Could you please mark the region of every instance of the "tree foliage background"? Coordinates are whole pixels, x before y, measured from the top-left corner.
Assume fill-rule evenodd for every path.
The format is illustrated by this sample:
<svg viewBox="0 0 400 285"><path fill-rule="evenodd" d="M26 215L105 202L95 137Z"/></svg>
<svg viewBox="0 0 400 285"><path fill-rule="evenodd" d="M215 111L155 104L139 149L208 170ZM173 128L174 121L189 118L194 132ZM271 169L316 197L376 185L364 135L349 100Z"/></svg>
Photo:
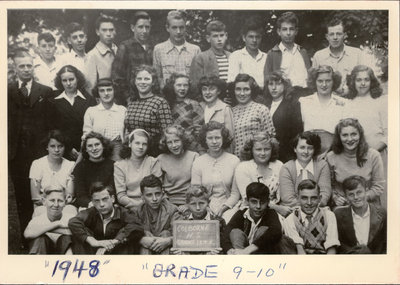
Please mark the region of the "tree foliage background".
<svg viewBox="0 0 400 285"><path fill-rule="evenodd" d="M383 69L387 68L388 24L388 10L297 10L295 12L299 19L299 31L295 42L306 48L311 56L318 50L328 46L325 37L325 25L331 18L336 17L343 19L345 23L348 37L345 44L369 50L378 61L377 65ZM118 9L113 10L65 9L31 9L29 10L8 10L8 41L10 53L22 41L26 34L35 34L47 30L52 31L59 40L59 44L65 46L65 38L63 37L64 27L72 21L80 22L86 27L88 35L87 51L91 49L97 41L94 24L97 17L103 15L114 19L117 27L116 44L132 36L129 25L129 20L136 10ZM187 37L188 41L199 45L203 51L209 47L205 39L205 28L208 22L215 19L220 20L226 24L229 37L227 48L233 50L243 47L244 43L241 38L240 31L245 20L250 17L258 17L262 19L264 24L264 31L261 49L266 52L279 41L276 31L276 21L280 14L287 11L281 10L265 10L261 11L247 10L186 10L187 16ZM165 21L168 10L148 10L152 20L151 38L154 43L158 43L167 39L168 35L165 29ZM36 45L33 39L31 44Z"/></svg>

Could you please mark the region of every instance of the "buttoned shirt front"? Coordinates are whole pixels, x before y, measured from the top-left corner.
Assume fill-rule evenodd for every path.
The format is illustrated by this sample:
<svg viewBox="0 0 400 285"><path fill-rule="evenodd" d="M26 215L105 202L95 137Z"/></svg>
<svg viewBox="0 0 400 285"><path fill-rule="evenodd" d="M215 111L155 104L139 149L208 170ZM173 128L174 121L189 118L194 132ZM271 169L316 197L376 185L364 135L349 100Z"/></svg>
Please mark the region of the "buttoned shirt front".
<svg viewBox="0 0 400 285"><path fill-rule="evenodd" d="M83 100L87 100L86 99L79 90L77 90L77 94L76 94L71 98L66 95L65 91L60 94L60 95L55 98L56 99L61 99L63 98L69 102L72 107L74 104L75 98L78 97L82 98Z"/></svg>
<svg viewBox="0 0 400 285"><path fill-rule="evenodd" d="M297 159L296 158L295 162L297 174L297 176L298 178L301 174L302 176L302 180L308 179L312 179L311 178L308 174L309 173L313 175L314 177L314 163L312 159L311 160L304 169L303 167L302 167Z"/></svg>
<svg viewBox="0 0 400 285"><path fill-rule="evenodd" d="M231 54L229 58L228 78L228 82L233 82L236 76L240 73L246 73L252 76L256 81L260 88L263 88L264 84L264 68L267 56L265 53L258 49L258 53L255 58L251 56L245 46L244 48L236 51Z"/></svg>
<svg viewBox="0 0 400 285"><path fill-rule="evenodd" d="M103 43L99 41L96 45L88 54L88 58L86 63L85 72L84 72L89 85L88 88L89 89L93 88L97 83L98 79L106 78L110 78L111 76L112 65L117 51L117 47L114 43L109 47Z"/></svg>
<svg viewBox="0 0 400 285"><path fill-rule="evenodd" d="M300 47L296 44L294 44L293 48L290 50L284 46L282 42L278 46L282 53L281 69L291 81L293 87L294 86L307 87L307 71L304 60L300 52Z"/></svg>
<svg viewBox="0 0 400 285"><path fill-rule="evenodd" d="M366 245L368 244L368 240L370 227L370 209L369 204L366 213L362 216L360 216L354 212L353 208L351 209L355 234L359 245Z"/></svg>
<svg viewBox="0 0 400 285"><path fill-rule="evenodd" d="M110 216L111 217L109 217L105 219L104 218L99 212L99 214L103 223L103 234L107 233L106 232L106 228L109 223L113 220L115 212L113 206L112 212Z"/></svg>
<svg viewBox="0 0 400 285"><path fill-rule="evenodd" d="M252 244L254 239L254 236L256 232L261 221L261 217L256 223L253 219L250 214L250 210L248 208L244 213L243 215L245 219L247 219L251 222L251 226L250 231L248 237L249 244Z"/></svg>
<svg viewBox="0 0 400 285"><path fill-rule="evenodd" d="M328 65L332 67L335 71L339 71L342 77L342 82L341 86L346 88L346 76L350 74L353 68L357 65L362 64L362 55L360 49L344 45L343 51L338 57L332 54L329 46L326 48L316 52L313 58L313 67L317 67L323 65Z"/></svg>
<svg viewBox="0 0 400 285"><path fill-rule="evenodd" d="M110 109L106 109L102 103L101 103L96 106L90 107L86 110L84 117L83 134L83 138L92 131L99 133L110 140L114 140L119 136L122 141L124 137L124 122L126 115L127 110L125 106L118 105L114 103Z"/></svg>
<svg viewBox="0 0 400 285"><path fill-rule="evenodd" d="M186 42L181 46L180 51L168 38L168 40L155 46L153 56L153 64L157 72L159 79L161 87L165 85L166 81L173 72L177 73L187 75L189 76L191 64L193 59L196 55L200 53L200 48L193 44Z"/></svg>
<svg viewBox="0 0 400 285"><path fill-rule="evenodd" d="M57 72L59 71L62 66L60 66L60 62L55 58L54 59L50 66L45 63L41 57L36 57L34 63L34 74L35 80L41 84L51 87L54 90L56 90L55 84L55 80Z"/></svg>
<svg viewBox="0 0 400 285"><path fill-rule="evenodd" d="M88 56L86 53L82 56L78 55L72 48L70 51L71 52L66 53L59 58L60 63L60 67L62 67L66 65L71 65L75 67L82 72L84 72L85 68L85 65L87 61Z"/></svg>

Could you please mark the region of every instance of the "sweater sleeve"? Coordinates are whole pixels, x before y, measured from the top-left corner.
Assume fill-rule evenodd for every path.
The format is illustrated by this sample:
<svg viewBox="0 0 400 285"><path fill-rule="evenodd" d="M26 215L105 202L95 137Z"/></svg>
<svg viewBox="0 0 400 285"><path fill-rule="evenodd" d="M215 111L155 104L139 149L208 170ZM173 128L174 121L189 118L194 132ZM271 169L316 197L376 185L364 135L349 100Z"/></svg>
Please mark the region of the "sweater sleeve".
<svg viewBox="0 0 400 285"><path fill-rule="evenodd" d="M231 190L230 196L224 204L230 208L232 208L236 205L239 200L241 195L237 187L233 187L233 184L230 190ZM232 167L235 169L236 169L238 164L240 163L239 159L235 159L235 161L232 161L230 167ZM232 177L232 181L234 178L235 177Z"/></svg>
<svg viewBox="0 0 400 285"><path fill-rule="evenodd" d="M320 174L318 178L318 184L320 188L320 192L322 197L321 201L320 206L321 207L327 206L330 200L332 193L331 185L330 172L329 166L327 162L323 160L322 159L319 163L321 166L321 170Z"/></svg>
<svg viewBox="0 0 400 285"><path fill-rule="evenodd" d="M234 177L233 188L237 188L237 190L240 194L242 200L246 200L246 187L252 182L251 177L247 174L245 164L244 166L243 162L236 167Z"/></svg>
<svg viewBox="0 0 400 285"><path fill-rule="evenodd" d="M371 151L370 158L372 161L371 185L367 192L368 197L370 202L371 201L376 200L382 193L383 195L384 187L384 181L385 183L383 165L382 159L380 155L377 151L373 149L369 149L369 153Z"/></svg>
<svg viewBox="0 0 400 285"><path fill-rule="evenodd" d="M114 178L115 188L118 200L118 201L121 205L125 207L129 205L131 203L130 199L127 194L126 175L124 171L118 163L114 163Z"/></svg>
<svg viewBox="0 0 400 285"><path fill-rule="evenodd" d="M198 158L194 160L191 173L191 185L201 185L202 183L202 177L201 166L199 162L199 158Z"/></svg>
<svg viewBox="0 0 400 285"><path fill-rule="evenodd" d="M266 246L270 246L277 243L281 238L282 236L282 227L277 214L274 210L270 209L267 209L267 213L263 216L266 218L265 225L264 223L262 224L267 226L268 228L259 238L253 241L253 244L260 248L260 249Z"/></svg>
<svg viewBox="0 0 400 285"><path fill-rule="evenodd" d="M84 119L83 130L82 141L87 135L87 134L93 131L93 118L91 113L92 107L89 107L86 111L84 115Z"/></svg>
<svg viewBox="0 0 400 285"><path fill-rule="evenodd" d="M292 177L288 164L284 164L281 169L280 172L279 178L280 184L280 193L281 203L284 205L292 207L296 206L298 204L298 200L297 195L295 189L296 181L296 177ZM292 161L287 162L292 164Z"/></svg>
<svg viewBox="0 0 400 285"><path fill-rule="evenodd" d="M75 168L72 174L73 176L74 186L74 190L76 198L76 205L79 207L83 207L87 208L89 203L90 203L91 199L89 195L89 189L87 189L85 178L87 174L85 174L84 167L84 161L81 161Z"/></svg>

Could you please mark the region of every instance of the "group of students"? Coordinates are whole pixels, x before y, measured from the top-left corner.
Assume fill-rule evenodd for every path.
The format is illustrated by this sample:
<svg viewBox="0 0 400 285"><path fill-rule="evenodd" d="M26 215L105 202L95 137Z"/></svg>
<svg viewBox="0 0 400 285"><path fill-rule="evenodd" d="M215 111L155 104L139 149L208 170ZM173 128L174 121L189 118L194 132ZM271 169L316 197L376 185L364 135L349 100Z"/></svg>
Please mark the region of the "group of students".
<svg viewBox="0 0 400 285"><path fill-rule="evenodd" d="M61 61L55 57L55 41L51 34L40 34L38 38L39 58L34 62L28 51L18 50L13 57L17 79L8 86L8 124L9 170L14 186L21 225L31 253L118 254L183 254L179 249L172 249L172 223L177 220L220 220L221 246L208 254L293 253L386 253L386 213L380 199L385 191L384 157L387 145L387 103L372 68L361 64L361 51L344 45L345 34L343 22L334 18L327 26L328 47L314 54L312 66L306 51L294 42L298 29L298 19L293 12L282 13L277 22L277 31L282 41L266 54L259 50L263 27L252 17L244 24L242 33L245 47L230 54L224 50L227 38L224 23L212 20L207 26L207 40L212 47L204 52L185 40L186 21L182 11L169 11L167 18L168 40L153 47L149 40L151 21L147 12L135 12L131 26L134 36L117 46L113 42L116 31L112 19L101 17L96 21L96 32L100 39L91 52L85 53L86 33L80 24L72 23L66 29L70 52ZM58 62L69 62L57 70Z"/></svg>

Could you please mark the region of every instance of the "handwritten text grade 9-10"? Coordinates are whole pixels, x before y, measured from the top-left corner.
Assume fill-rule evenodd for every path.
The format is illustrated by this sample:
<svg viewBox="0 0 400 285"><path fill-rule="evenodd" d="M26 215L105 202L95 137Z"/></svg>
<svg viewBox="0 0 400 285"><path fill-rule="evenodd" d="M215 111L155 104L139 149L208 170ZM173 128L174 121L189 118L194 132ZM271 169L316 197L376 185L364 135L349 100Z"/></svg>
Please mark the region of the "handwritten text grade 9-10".
<svg viewBox="0 0 400 285"><path fill-rule="evenodd" d="M79 262L79 259L76 259L73 268L70 267L73 263L73 262L69 260L62 260L64 261L57 260L54 265L51 277L53 277L56 275L57 271L64 271L63 278L64 282L71 268L73 274L74 273L77 274L77 277L80 278L82 274L82 272L87 271L87 273L91 278L95 277L99 274L101 262L98 260L92 260L87 264L89 265L85 266L85 261L83 260ZM49 263L47 260L45 263L45 267L49 267ZM110 260L106 260L108 261L103 262L103 265L108 264Z"/></svg>

